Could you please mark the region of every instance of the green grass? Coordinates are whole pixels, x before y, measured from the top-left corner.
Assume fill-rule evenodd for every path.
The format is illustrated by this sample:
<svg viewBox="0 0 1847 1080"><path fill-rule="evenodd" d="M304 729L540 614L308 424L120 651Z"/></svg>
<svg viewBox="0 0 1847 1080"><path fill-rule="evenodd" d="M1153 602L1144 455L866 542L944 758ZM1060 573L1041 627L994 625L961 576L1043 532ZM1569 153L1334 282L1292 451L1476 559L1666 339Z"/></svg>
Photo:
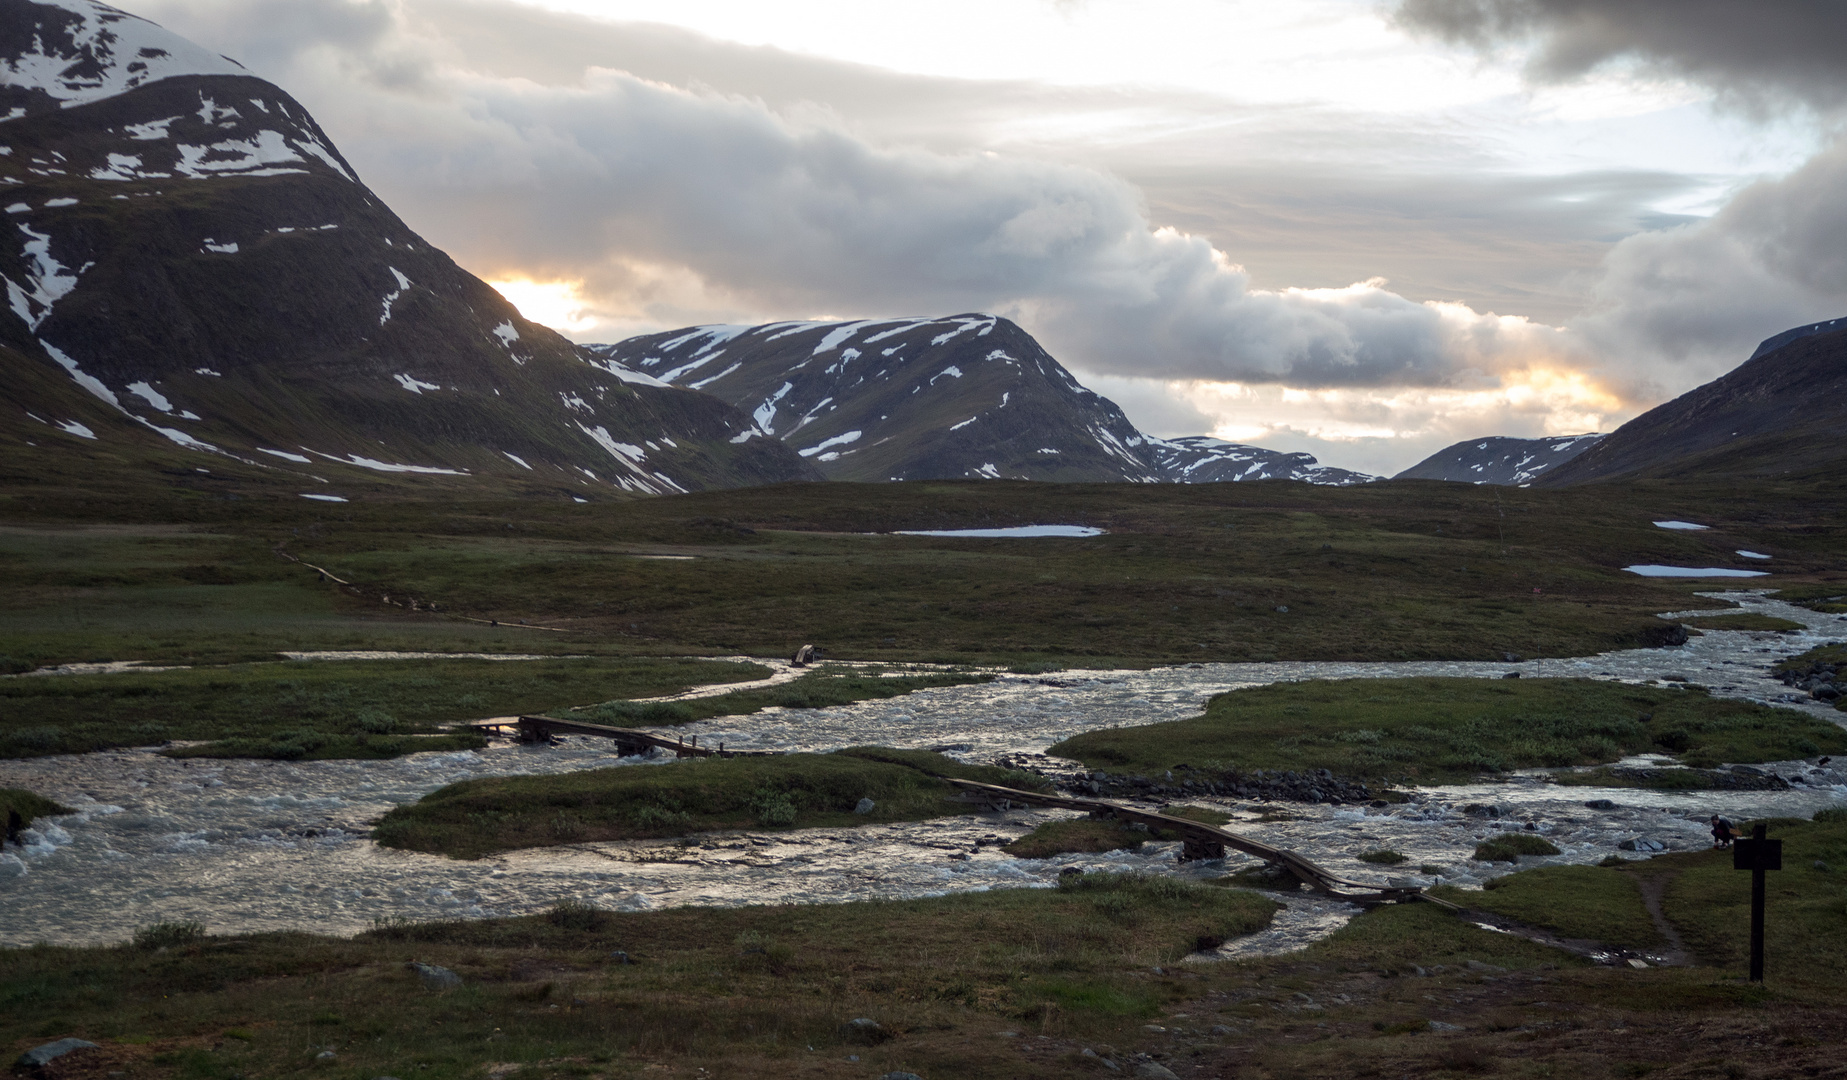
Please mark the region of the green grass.
<svg viewBox="0 0 1847 1080"><path fill-rule="evenodd" d="M0 655L35 664L104 658L225 663L287 648L347 646L643 654L788 654L805 641L843 658L1101 667L1191 660L1476 658L1583 654L1656 641L1667 628L1653 613L1693 604L1701 583L1650 581L1620 572L1621 565L1714 557L1725 539L1653 529L1652 516L1702 513L1779 544L1778 581L1792 587L1830 570L1844 536L1835 501L1810 485L1761 484L1745 506L1730 488L1659 484L1542 491L1398 481L1342 490L1273 482L1209 485L1068 485L1001 482L797 485L581 505L540 498L494 499L388 481L361 502L325 507L258 486L239 498L104 484L106 477L77 473L0 488L0 565L11 585L0 598ZM894 529L1024 524L1044 521L1094 523L1109 534L1089 540L1012 541L870 535ZM277 550L328 568L352 585L327 584ZM690 561L637 560L636 554L690 555ZM519 620L565 632L521 630Z"/></svg>
<svg viewBox="0 0 1847 1080"><path fill-rule="evenodd" d="M1668 791L1688 791L1721 789L1725 787L1725 777L1713 770L1666 768L1618 772L1608 767L1556 773L1554 778L1557 783L1568 786L1608 787Z"/></svg>
<svg viewBox="0 0 1847 1080"><path fill-rule="evenodd" d="M674 1074L762 1077L800 1075L876 1076L899 1068L931 1077L1070 1076L1064 1062L1006 1061L998 1030L1130 1038L1184 986L1149 982L1149 969L1179 961L1203 938L1232 938L1267 926L1276 904L1254 894L1150 877L1089 874L1053 889L998 890L922 899L792 907L683 908L645 913L602 913L577 904L521 919L390 925L347 941L296 933L197 938L169 925L150 937L166 947L0 949L0 1039L12 1047L70 1035L105 1044L131 1074L202 1080L324 1072L341 1077L412 1076L434 1080L478 1080L490 1064L508 1063L540 1076L653 1076L666 1064ZM421 988L409 959L447 967L463 978L462 987L437 993ZM839 1028L855 1016L875 1018L894 1038L881 1046L855 1045ZM323 1046L335 1047L336 1061L315 1066ZM625 950L634 963L611 962L612 950Z"/></svg>
<svg viewBox="0 0 1847 1080"><path fill-rule="evenodd" d="M1774 977L1837 982L1847 975L1847 821L1838 816L1809 823L1785 822L1770 825L1768 835L1783 842L1783 870L1767 873L1766 969ZM1665 914L1702 961L1736 968L1747 960L1751 873L1732 870L1732 853L1723 850L1661 855L1644 864L1672 874L1662 899ZM1817 860L1829 869L1816 869Z"/></svg>
<svg viewBox="0 0 1847 1080"><path fill-rule="evenodd" d="M1005 845L1002 850L1018 858L1041 859L1069 853L1098 853L1116 850L1140 848L1150 838L1148 833L1131 829L1119 822L1084 818L1044 822L1027 834Z"/></svg>
<svg viewBox="0 0 1847 1080"><path fill-rule="evenodd" d="M30 825L35 818L73 813L72 810L44 797L23 789L0 787L0 828L8 819L9 813L18 813L25 825Z"/></svg>
<svg viewBox="0 0 1847 1080"><path fill-rule="evenodd" d="M1493 879L1480 893L1440 885L1432 894L1462 906L1504 916L1559 934L1563 937L1595 941L1611 947L1645 950L1659 947L1664 942L1646 911L1637 877L1620 869L1578 866L1537 867Z"/></svg>
<svg viewBox="0 0 1847 1080"><path fill-rule="evenodd" d="M1417 678L1286 683L1238 690L1214 697L1203 715L1181 721L1088 732L1060 742L1048 751L1095 768L1152 775L1184 765L1199 771L1327 768L1342 776L1433 784L1465 782L1479 775L1526 768L1601 764L1644 751L1680 753L1689 764L1778 760L1847 751L1847 731L1793 711L1713 698L1703 690L1642 687L1593 680Z"/></svg>
<svg viewBox="0 0 1847 1080"><path fill-rule="evenodd" d="M1554 845L1536 834L1524 832L1503 832L1477 845L1471 858L1480 861L1517 863L1521 856L1547 856L1560 854L1560 850Z"/></svg>
<svg viewBox="0 0 1847 1080"><path fill-rule="evenodd" d="M1361 853L1356 857L1361 861L1381 865L1397 865L1408 861L1408 857L1399 852L1388 849L1376 849Z"/></svg>
<svg viewBox="0 0 1847 1080"><path fill-rule="evenodd" d="M521 712L536 712L616 697L670 694L698 684L761 678L768 670L753 664L683 660L594 658L573 660L503 661L474 660L303 661L140 673L28 677L0 680L0 757L25 757L158 743L168 740L212 740L212 745L180 752L188 755L280 757L378 756L447 746L405 737L435 733L438 725ZM481 745L471 735L453 745Z"/></svg>
<svg viewBox="0 0 1847 1080"><path fill-rule="evenodd" d="M958 790L939 778L947 776L1017 787L1042 787L1039 777L998 768L965 765L931 752L865 747L824 754L689 759L661 765L637 765L548 776L500 777L466 781L439 789L413 804L388 811L373 833L379 844L472 859L503 850L594 841L679 836L724 829L777 829L851 826L972 813L980 806L958 799ZM854 812L864 797L877 804L869 814Z"/></svg>
<svg viewBox="0 0 1847 1080"><path fill-rule="evenodd" d="M1819 612L1833 614L1847 614L1847 581L1835 578L1825 581L1779 588L1774 595L1776 599L1787 601Z"/></svg>
<svg viewBox="0 0 1847 1080"><path fill-rule="evenodd" d="M888 699L923 689L992 682L992 674L959 672L888 675L864 674L838 667L818 669L790 682L770 687L735 691L721 695L670 702L615 701L594 706L551 712L559 718L615 726L672 726L720 716L748 715L766 708L809 709L836 707L865 700Z"/></svg>
<svg viewBox="0 0 1847 1080"><path fill-rule="evenodd" d="M1380 906L1360 915L1328 937L1312 944L1304 951L1305 958L1355 968L1401 972L1416 966L1453 965L1472 960L1512 969L1526 969L1575 963L1566 953L1522 938L1483 930L1431 903Z"/></svg>

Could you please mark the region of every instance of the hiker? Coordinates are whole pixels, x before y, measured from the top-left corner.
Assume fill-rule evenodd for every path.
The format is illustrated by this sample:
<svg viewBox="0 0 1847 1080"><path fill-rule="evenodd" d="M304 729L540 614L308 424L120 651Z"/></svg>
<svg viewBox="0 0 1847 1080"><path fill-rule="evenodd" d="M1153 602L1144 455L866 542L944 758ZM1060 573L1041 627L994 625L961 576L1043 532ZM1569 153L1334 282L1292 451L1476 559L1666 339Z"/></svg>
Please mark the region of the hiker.
<svg viewBox="0 0 1847 1080"><path fill-rule="evenodd" d="M1732 845L1736 832L1731 822L1715 813L1710 820L1712 834L1714 838L1714 848L1724 848Z"/></svg>

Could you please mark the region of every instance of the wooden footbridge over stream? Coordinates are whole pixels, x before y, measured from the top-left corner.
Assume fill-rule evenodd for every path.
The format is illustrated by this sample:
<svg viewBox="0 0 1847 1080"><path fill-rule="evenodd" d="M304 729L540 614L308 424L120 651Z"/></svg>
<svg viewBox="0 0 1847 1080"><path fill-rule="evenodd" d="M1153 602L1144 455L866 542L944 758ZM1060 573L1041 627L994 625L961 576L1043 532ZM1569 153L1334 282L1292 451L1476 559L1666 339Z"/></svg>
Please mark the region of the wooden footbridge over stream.
<svg viewBox="0 0 1847 1080"><path fill-rule="evenodd" d="M1181 861L1223 858L1228 848L1256 857L1318 894L1338 900L1366 906L1423 900L1455 911L1461 908L1424 892L1421 886L1381 886L1338 876L1293 851L1266 844L1200 821L1155 811L1147 811L1106 800L1063 796L949 777L939 777L964 793L964 798L999 809L1020 805L1076 810L1101 818L1110 818L1178 835L1182 841ZM671 738L643 730L526 715L473 722L465 726L482 731L513 731L522 743L550 743L557 734L578 734L611 739L624 754L643 753L658 747L679 757L742 757L775 756L780 752L727 750L722 742L716 747L698 745L698 736Z"/></svg>

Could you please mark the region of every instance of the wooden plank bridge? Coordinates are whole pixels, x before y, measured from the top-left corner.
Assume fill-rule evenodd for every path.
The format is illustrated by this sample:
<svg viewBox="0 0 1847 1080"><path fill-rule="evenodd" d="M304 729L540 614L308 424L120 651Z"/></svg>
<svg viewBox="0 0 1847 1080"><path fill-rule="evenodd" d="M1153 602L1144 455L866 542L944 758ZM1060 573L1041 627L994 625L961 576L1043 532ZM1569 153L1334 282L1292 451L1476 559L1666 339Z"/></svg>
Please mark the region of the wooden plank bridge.
<svg viewBox="0 0 1847 1080"><path fill-rule="evenodd" d="M550 743L557 734L576 734L612 739L623 754L639 754L655 748L672 752L678 757L725 757L774 756L778 751L751 751L727 750L722 740L717 747L699 745L698 736L670 738L642 730L538 716L521 715L472 722L462 726L475 730L500 732L511 728L521 743Z"/></svg>
<svg viewBox="0 0 1847 1080"><path fill-rule="evenodd" d="M971 799L1001 809L1015 804L1075 810L1178 834L1182 840L1181 861L1223 858L1229 848L1261 859L1315 892L1330 898L1366 906L1424 900L1455 911L1461 908L1425 893L1420 886L1379 886L1336 875L1293 851L1269 845L1206 823L1160 812L1141 810L1111 801L1049 794L942 776ZM558 734L575 734L612 739L623 754L641 754L658 747L680 757L721 757L776 756L779 751L742 751L699 745L697 736L672 738L641 730L529 715L472 722L465 727L485 731L513 730L522 743L550 743Z"/></svg>

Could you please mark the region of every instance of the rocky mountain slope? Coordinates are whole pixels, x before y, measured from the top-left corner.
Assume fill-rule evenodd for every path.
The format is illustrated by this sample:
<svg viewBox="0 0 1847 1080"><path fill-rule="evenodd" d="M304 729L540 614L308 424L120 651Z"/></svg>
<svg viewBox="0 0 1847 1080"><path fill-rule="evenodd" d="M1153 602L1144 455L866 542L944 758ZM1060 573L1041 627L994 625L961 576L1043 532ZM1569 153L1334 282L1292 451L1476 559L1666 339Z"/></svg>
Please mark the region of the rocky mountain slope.
<svg viewBox="0 0 1847 1080"><path fill-rule="evenodd" d="M1540 439L1497 437L1469 440L1451 445L1396 475L1393 479L1427 479L1516 486L1529 486L1540 476L1587 451L1605 436L1597 433Z"/></svg>
<svg viewBox="0 0 1847 1080"><path fill-rule="evenodd" d="M1838 483L1847 459L1847 322L1835 320L1772 336L1746 362L1729 373L1635 418L1571 461L1542 476L1540 486L1557 486L1620 478L1730 479L1817 476Z"/></svg>
<svg viewBox="0 0 1847 1080"><path fill-rule="evenodd" d="M595 363L647 373L665 382L709 392L750 413L762 435L785 441L832 479L876 481L939 478L1009 478L1057 481L1184 482L1279 478L1324 483L1358 483L1371 477L1320 466L1307 454L1283 454L1201 437L1162 441L1139 432L1114 403L1085 388L1025 331L1007 319L979 313L952 317L702 326L580 348Z"/></svg>
<svg viewBox="0 0 1847 1080"><path fill-rule="evenodd" d="M613 365L589 365L561 335L522 319L509 302L416 235L369 190L302 106L276 87L144 20L90 0L5 0L0 15L0 267L9 305L0 319L0 355L12 393L0 413L0 436L12 445L88 454L106 442L115 461L151 448L185 451L204 473L216 462L282 472L306 493L338 498L342 483L358 478L446 478L587 497L596 492L658 493L816 477L808 463L774 440L754 438L751 420L722 402Z"/></svg>
<svg viewBox="0 0 1847 1080"><path fill-rule="evenodd" d="M1319 464L1316 458L1306 453L1288 453L1201 436L1189 436L1163 440L1150 438L1151 455L1170 481L1189 483L1203 483L1271 479L1287 479L1317 484L1340 486L1370 482L1378 478L1372 475Z"/></svg>

